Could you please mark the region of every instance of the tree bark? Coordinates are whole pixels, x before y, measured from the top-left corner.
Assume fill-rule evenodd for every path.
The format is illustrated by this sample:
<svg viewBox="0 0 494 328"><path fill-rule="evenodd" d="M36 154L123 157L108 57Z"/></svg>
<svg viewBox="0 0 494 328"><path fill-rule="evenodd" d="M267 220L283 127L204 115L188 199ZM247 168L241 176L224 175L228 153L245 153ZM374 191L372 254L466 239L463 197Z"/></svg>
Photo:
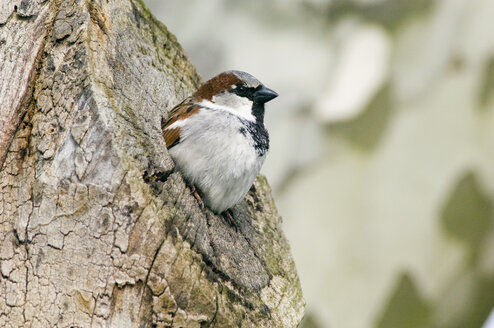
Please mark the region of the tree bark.
<svg viewBox="0 0 494 328"><path fill-rule="evenodd" d="M292 327L298 324L304 312L304 302L295 268L267 182L260 175L242 203L233 209L237 225L236 229L208 210L201 211L168 154L160 130L160 122L166 111L198 86L201 80L174 36L137 0L108 1L88 0L45 1L41 0L2 0L0 11L0 326L5 327Z"/></svg>

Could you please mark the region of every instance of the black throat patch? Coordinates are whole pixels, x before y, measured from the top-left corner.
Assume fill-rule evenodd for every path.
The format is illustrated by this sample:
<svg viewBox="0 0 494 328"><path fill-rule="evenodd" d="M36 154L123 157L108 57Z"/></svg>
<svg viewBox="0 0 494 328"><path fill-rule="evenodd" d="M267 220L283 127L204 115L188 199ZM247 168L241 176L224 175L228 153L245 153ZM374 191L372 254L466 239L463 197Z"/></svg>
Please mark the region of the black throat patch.
<svg viewBox="0 0 494 328"><path fill-rule="evenodd" d="M259 157L261 157L265 155L269 149L269 135L263 123L258 121L254 122L249 121L239 118L243 126L238 130L246 137L252 139L254 143L254 147Z"/></svg>

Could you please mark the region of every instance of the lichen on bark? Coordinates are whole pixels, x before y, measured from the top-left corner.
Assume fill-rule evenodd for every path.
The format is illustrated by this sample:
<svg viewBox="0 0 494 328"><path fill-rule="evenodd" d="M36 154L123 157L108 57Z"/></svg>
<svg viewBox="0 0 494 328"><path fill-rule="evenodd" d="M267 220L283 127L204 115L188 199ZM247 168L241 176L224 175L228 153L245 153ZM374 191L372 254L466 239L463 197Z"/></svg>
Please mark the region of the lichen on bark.
<svg viewBox="0 0 494 328"><path fill-rule="evenodd" d="M139 1L41 1L6 1L10 13L0 15L0 63L20 74L7 76L2 69L0 80L17 88L17 95L2 88L1 111L9 103L10 119L1 121L12 128L11 138L0 138L6 150L0 173L0 326L161 327L289 327L296 326L303 315L304 304L296 271L267 182L263 177L259 177L244 201L233 209L238 224L235 230L222 218L208 211L201 211L167 153L160 131L160 121L170 107L198 87L200 78L175 38ZM20 39L32 47L13 47Z"/></svg>

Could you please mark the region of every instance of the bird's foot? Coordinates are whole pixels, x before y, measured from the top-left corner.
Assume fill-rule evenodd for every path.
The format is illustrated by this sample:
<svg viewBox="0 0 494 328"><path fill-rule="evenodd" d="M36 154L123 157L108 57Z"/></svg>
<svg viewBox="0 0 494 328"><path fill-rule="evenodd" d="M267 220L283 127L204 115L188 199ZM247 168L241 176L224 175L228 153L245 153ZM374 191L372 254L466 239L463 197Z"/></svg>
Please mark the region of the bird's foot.
<svg viewBox="0 0 494 328"><path fill-rule="evenodd" d="M199 206L202 212L203 211L204 211L205 206L203 201L196 188L194 185L192 185L191 190L193 195L197 201Z"/></svg>
<svg viewBox="0 0 494 328"><path fill-rule="evenodd" d="M230 209L228 209L223 212L223 216L227 219L230 224L231 225L235 227L235 222L233 218L232 213Z"/></svg>

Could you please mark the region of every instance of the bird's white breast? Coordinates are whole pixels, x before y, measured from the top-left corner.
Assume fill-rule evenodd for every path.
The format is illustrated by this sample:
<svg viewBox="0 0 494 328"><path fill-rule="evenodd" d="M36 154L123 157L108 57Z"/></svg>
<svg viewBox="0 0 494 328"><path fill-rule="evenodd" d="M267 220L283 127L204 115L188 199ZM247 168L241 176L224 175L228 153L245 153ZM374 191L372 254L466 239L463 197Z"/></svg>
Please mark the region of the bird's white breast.
<svg viewBox="0 0 494 328"><path fill-rule="evenodd" d="M202 109L197 113L184 120L181 126L180 142L170 149L170 154L188 182L193 184L202 192L205 204L215 212L220 213L240 202L249 190L264 161L265 156L259 156L253 146L254 142L250 136L240 132L243 124L236 115L215 109Z"/></svg>

